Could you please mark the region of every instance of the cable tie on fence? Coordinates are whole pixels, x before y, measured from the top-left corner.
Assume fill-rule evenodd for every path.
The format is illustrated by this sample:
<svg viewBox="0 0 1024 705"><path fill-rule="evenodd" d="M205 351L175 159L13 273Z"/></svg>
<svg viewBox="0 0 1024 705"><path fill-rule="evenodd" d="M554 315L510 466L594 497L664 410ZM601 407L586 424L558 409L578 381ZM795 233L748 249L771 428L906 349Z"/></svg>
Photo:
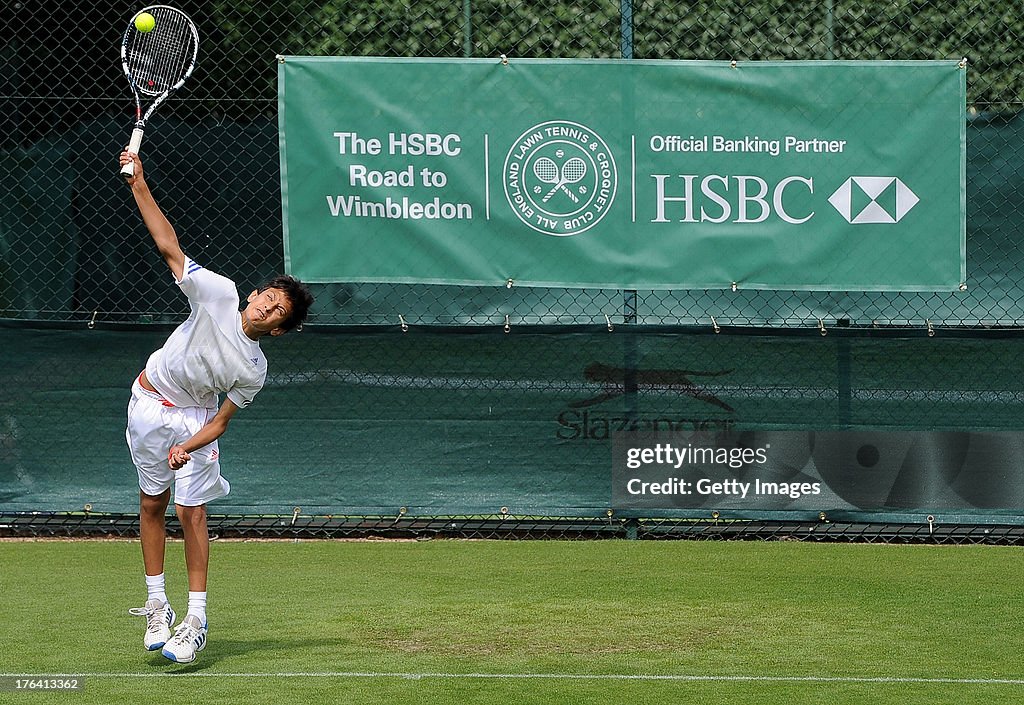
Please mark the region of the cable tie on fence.
<svg viewBox="0 0 1024 705"><path fill-rule="evenodd" d="M294 526L299 515L301 511L301 507L295 506L293 509L291 523L289 525Z"/></svg>
<svg viewBox="0 0 1024 705"><path fill-rule="evenodd" d="M718 334L721 330L714 316L711 316L711 320L714 333Z"/></svg>
<svg viewBox="0 0 1024 705"><path fill-rule="evenodd" d="M966 69L966 68L968 64L968 59L967 57L963 57L958 64L958 68L962 69Z"/></svg>
<svg viewBox="0 0 1024 705"><path fill-rule="evenodd" d="M500 54L500 60L502 65L506 66L510 63L508 57L504 54Z"/></svg>
<svg viewBox="0 0 1024 705"><path fill-rule="evenodd" d="M512 289L514 285L514 281L512 278L508 278L505 285L507 289Z"/></svg>
<svg viewBox="0 0 1024 705"><path fill-rule="evenodd" d="M963 292L967 291L968 287L967 283L966 282L959 284L959 289L962 293Z"/></svg>
<svg viewBox="0 0 1024 705"><path fill-rule="evenodd" d="M276 58L278 63L280 64L284 64L285 62L285 56L277 53Z"/></svg>
<svg viewBox="0 0 1024 705"><path fill-rule="evenodd" d="M737 282L733 281L731 284L731 290L732 292L736 292L738 288Z"/></svg>
<svg viewBox="0 0 1024 705"><path fill-rule="evenodd" d="M738 66L738 64L736 60L735 59L730 62L730 66L732 69L736 69Z"/></svg>
<svg viewBox="0 0 1024 705"><path fill-rule="evenodd" d="M824 324L823 319L818 319L818 328L822 337L827 336L827 331Z"/></svg>
<svg viewBox="0 0 1024 705"><path fill-rule="evenodd" d="M87 324L87 328L91 330L95 328L95 325L98 313L98 310L94 310L91 319Z"/></svg>
<svg viewBox="0 0 1024 705"><path fill-rule="evenodd" d="M933 515L929 515L926 517L929 527L929 535L933 535L934 531L934 526L935 518Z"/></svg>
<svg viewBox="0 0 1024 705"><path fill-rule="evenodd" d="M609 525L612 524L612 520L614 515L614 510L610 508L606 509L606 514Z"/></svg>
<svg viewBox="0 0 1024 705"><path fill-rule="evenodd" d="M934 337L935 331L932 323L928 318L926 321L927 333L928 337Z"/></svg>
<svg viewBox="0 0 1024 705"><path fill-rule="evenodd" d="M409 331L409 327L403 316L404 315L399 314L399 318L401 326L402 333Z"/></svg>
<svg viewBox="0 0 1024 705"><path fill-rule="evenodd" d="M404 518L408 511L408 509L406 506L402 506L399 508L398 517L397 515L392 523L392 526L396 524Z"/></svg>
<svg viewBox="0 0 1024 705"><path fill-rule="evenodd" d="M606 323L608 332L613 332L614 328L610 318L608 314L604 314L605 320L606 318Z"/></svg>
<svg viewBox="0 0 1024 705"><path fill-rule="evenodd" d="M511 328L510 323L509 315L507 313L505 316L504 333L509 333Z"/></svg>

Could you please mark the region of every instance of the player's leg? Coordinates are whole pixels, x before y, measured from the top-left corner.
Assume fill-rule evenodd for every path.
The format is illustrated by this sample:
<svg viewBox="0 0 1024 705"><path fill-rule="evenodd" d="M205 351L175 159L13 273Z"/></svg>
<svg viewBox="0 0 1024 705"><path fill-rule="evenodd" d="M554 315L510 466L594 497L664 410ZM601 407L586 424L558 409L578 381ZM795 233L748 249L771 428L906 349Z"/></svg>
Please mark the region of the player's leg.
<svg viewBox="0 0 1024 705"><path fill-rule="evenodd" d="M161 649L171 636L171 630L176 616L167 599L164 582L165 524L165 514L171 491L168 489L159 495L153 496L140 491L140 533L147 588L147 600L144 608L134 608L131 613L147 617L147 627L144 639L144 647L149 651Z"/></svg>
<svg viewBox="0 0 1024 705"><path fill-rule="evenodd" d="M188 663L195 659L198 652L205 648L207 635L206 592L209 563L209 539L206 504L228 494L231 485L220 475L219 450L218 442L214 442L190 453L191 460L175 473L174 498L175 508L183 529L189 586L189 606L188 613L162 651L164 656L177 662ZM192 436L207 423L215 410L195 409L189 412L190 417L185 431Z"/></svg>
<svg viewBox="0 0 1024 705"><path fill-rule="evenodd" d="M140 490L140 537L145 571L147 576L157 576L163 574L164 570L165 545L166 541L165 516L170 497L170 488L153 497Z"/></svg>
<svg viewBox="0 0 1024 705"><path fill-rule="evenodd" d="M162 651L164 656L176 662L187 663L195 660L197 653L205 648L207 631L206 606L206 593L209 562L209 538L206 505L190 506L176 504L175 508L183 530L189 589L189 601L188 612Z"/></svg>
<svg viewBox="0 0 1024 705"><path fill-rule="evenodd" d="M183 529L185 546L185 555L189 587L190 592L206 592L209 563L209 537L207 525L207 514L205 505L195 506L185 506L176 504L175 508Z"/></svg>
<svg viewBox="0 0 1024 705"><path fill-rule="evenodd" d="M147 599L144 607L130 610L132 614L146 617L147 625L143 643L147 650L161 649L171 636L171 630L176 616L167 599L164 581L165 527L165 512L170 499L170 485L173 477L160 450L168 433L163 423L160 402L155 398L150 398L136 381L129 406L126 439L137 470L140 490L140 533L147 591Z"/></svg>

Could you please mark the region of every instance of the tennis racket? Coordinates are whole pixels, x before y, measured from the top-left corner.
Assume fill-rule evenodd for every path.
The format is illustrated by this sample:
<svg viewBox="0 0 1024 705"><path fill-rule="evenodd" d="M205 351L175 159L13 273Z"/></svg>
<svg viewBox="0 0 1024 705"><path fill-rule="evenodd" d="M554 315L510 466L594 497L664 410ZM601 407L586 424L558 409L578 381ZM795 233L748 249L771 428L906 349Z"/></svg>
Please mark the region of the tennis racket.
<svg viewBox="0 0 1024 705"><path fill-rule="evenodd" d="M181 86L194 70L198 53L198 32L190 18L181 11L167 5L157 5L144 8L133 16L124 34L121 52L123 70L130 84L136 105L136 121L127 150L134 153L139 152L146 124L156 108ZM143 32L136 28L136 18L144 12L153 16L155 24L149 32ZM134 163L130 162L121 168L120 173L126 180L134 175ZM141 107L144 97L152 99L144 114Z"/></svg>

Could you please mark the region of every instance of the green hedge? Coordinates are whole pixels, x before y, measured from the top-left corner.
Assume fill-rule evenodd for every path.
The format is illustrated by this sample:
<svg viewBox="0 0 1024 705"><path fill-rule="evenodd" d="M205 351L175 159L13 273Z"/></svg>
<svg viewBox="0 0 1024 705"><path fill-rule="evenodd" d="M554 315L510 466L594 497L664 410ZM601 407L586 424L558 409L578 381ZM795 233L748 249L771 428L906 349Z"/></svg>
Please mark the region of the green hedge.
<svg viewBox="0 0 1024 705"><path fill-rule="evenodd" d="M632 50L635 59L789 60L802 59L884 60L969 58L968 101L977 111L1017 111L1024 93L1019 41L1024 35L1024 14L1019 1L917 2L902 0L796 2L776 0L675 3L658 0L633 1ZM271 3L221 0L213 3L211 19L219 29L212 50L218 71L227 72L218 86L231 86L241 97L270 99L275 95L276 75L270 68L275 54L482 57L492 56L605 58L622 56L621 0L502 2L495 0L432 0L400 3L387 0L280 0Z"/></svg>

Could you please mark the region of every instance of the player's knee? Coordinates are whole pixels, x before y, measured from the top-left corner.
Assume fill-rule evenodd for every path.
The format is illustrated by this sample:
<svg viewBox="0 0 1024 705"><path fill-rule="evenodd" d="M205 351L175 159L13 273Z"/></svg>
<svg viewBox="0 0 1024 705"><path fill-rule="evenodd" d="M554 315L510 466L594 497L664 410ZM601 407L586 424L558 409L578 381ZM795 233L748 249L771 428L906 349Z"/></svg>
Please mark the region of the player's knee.
<svg viewBox="0 0 1024 705"><path fill-rule="evenodd" d="M165 513L169 500L169 489L159 495L148 495L144 493L140 493L140 513L159 516Z"/></svg>
<svg viewBox="0 0 1024 705"><path fill-rule="evenodd" d="M196 527L201 527L205 526L206 520L206 509L205 505L193 506L175 505L177 515L182 525L186 525Z"/></svg>

